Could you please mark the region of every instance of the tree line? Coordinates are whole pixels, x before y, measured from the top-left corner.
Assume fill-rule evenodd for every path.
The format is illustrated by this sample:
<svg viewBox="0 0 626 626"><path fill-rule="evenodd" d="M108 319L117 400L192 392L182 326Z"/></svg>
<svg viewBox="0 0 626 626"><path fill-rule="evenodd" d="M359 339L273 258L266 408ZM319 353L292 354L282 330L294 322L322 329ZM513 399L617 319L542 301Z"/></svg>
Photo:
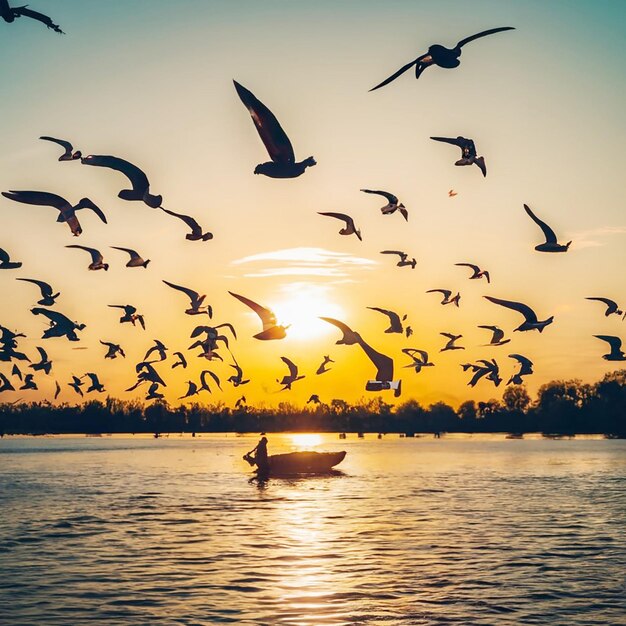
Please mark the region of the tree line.
<svg viewBox="0 0 626 626"><path fill-rule="evenodd" d="M534 402L523 385L506 387L501 400L492 399L486 402L465 401L456 409L441 401L426 407L413 400L394 406L378 396L351 404L341 399L333 399L329 403L311 404L301 407L284 401L276 407L256 407L240 404L236 409L221 403L203 405L196 403L173 407L163 400L146 405L139 401L124 401L108 397L105 401L94 400L78 405L54 405L46 401L25 403L0 404L0 435L11 434L229 432L278 432L282 431L438 433L449 432L482 433L500 432L513 433L541 432L545 434L566 435L599 433L612 437L626 437L626 369L608 373L595 384L583 383L579 380L558 380L542 385Z"/></svg>

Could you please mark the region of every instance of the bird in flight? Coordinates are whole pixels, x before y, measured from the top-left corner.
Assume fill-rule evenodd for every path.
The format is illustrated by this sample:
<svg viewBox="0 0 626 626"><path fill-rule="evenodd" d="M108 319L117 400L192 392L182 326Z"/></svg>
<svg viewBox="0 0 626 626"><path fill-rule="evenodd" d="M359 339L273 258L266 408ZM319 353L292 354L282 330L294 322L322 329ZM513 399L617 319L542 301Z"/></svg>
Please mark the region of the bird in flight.
<svg viewBox="0 0 626 626"><path fill-rule="evenodd" d="M362 242L361 231L357 229L353 220L350 216L342 213L330 212L318 212L319 215L326 216L338 219L344 221L346 225L344 228L340 229L339 234L344 235L348 235L355 234L360 241Z"/></svg>
<svg viewBox="0 0 626 626"><path fill-rule="evenodd" d="M247 89L237 82L233 81L237 92L242 102L249 111L257 131L269 154L271 161L259 164L255 168L254 173L274 178L294 178L303 174L306 168L317 164L313 157L309 157L300 162L296 162L294 150L290 141L274 114Z"/></svg>
<svg viewBox="0 0 626 626"><path fill-rule="evenodd" d="M159 361L164 361L167 357L166 353L168 349L160 340L156 339L154 341L154 345L149 348L143 358L143 362L146 362L151 355L156 352L159 357Z"/></svg>
<svg viewBox="0 0 626 626"><path fill-rule="evenodd" d="M18 269L22 266L22 262L17 262L11 261L10 256L4 249L0 248L0 269Z"/></svg>
<svg viewBox="0 0 626 626"><path fill-rule="evenodd" d="M409 266L413 269L415 269L417 261L414 257L410 260L408 260L408 254L402 251L394 250L384 250L379 253L390 255L388 254L398 255L401 259L395 264L399 267Z"/></svg>
<svg viewBox="0 0 626 626"><path fill-rule="evenodd" d="M535 246L535 250L542 252L566 252L572 242L571 240L566 244L558 244L556 235L552 229L544 222L538 218L526 204L523 204L524 208L526 212L531 218L541 229L546 239L545 243Z"/></svg>
<svg viewBox="0 0 626 626"><path fill-rule="evenodd" d="M626 361L626 354L621 350L622 341L618 336L598 335L593 336L604 341L608 343L611 349L610 353L603 355L602 358L608 361Z"/></svg>
<svg viewBox="0 0 626 626"><path fill-rule="evenodd" d="M312 394L307 401L306 404L312 403L317 404L321 404L321 401L318 394Z"/></svg>
<svg viewBox="0 0 626 626"><path fill-rule="evenodd" d="M423 350L412 348L405 348L401 351L412 359L412 363L404 366L406 368L414 368L416 373L419 373L423 367L435 366L433 365L435 364L429 361L429 357L427 352Z"/></svg>
<svg viewBox="0 0 626 626"><path fill-rule="evenodd" d="M44 371L47 376L50 372L52 367L52 363L49 359L46 351L41 347L37 347L37 351L39 352L40 356L40 361L37 363L32 363L29 367L36 371Z"/></svg>
<svg viewBox="0 0 626 626"><path fill-rule="evenodd" d="M596 301L600 301L606 305L605 316L609 316L613 314L622 315L622 320L626 317L626 313L620 310L616 302L610 299L602 297L587 297L586 300Z"/></svg>
<svg viewBox="0 0 626 626"><path fill-rule="evenodd" d="M90 386L86 389L86 393L96 392L101 393L105 391L104 387L98 377L96 373L89 372L80 377L83 378L88 377L91 382Z"/></svg>
<svg viewBox="0 0 626 626"><path fill-rule="evenodd" d="M327 355L323 357L323 361L317 369L316 371L316 375L320 375L329 371L331 370L326 366L330 363L334 363L334 360L331 359L330 356Z"/></svg>
<svg viewBox="0 0 626 626"><path fill-rule="evenodd" d="M455 162L455 166L464 166L474 164L480 169L485 178L487 173L484 157L478 156L474 141L470 139L460 136L455 138L437 137L429 137L433 140L454 145L460 148L463 156Z"/></svg>
<svg viewBox="0 0 626 626"><path fill-rule="evenodd" d="M519 370L514 374L512 376L507 383L507 385L514 384L522 384L523 382L522 377L524 376L533 374L534 372L532 368L533 362L529 359L523 355L514 353L507 355L518 362L520 366Z"/></svg>
<svg viewBox="0 0 626 626"><path fill-rule="evenodd" d="M473 270L473 274L468 279L475 279L486 278L488 283L490 283L490 277L489 272L485 270L481 270L479 266L469 263L456 263L455 266L469 267Z"/></svg>
<svg viewBox="0 0 626 626"><path fill-rule="evenodd" d="M280 384L283 385L283 389L280 391L290 390L293 383L304 378L304 375L298 375L298 367L289 359L281 355L281 360L286 364L289 370L289 374L282 377L284 378L276 381Z"/></svg>
<svg viewBox="0 0 626 626"><path fill-rule="evenodd" d="M126 355L120 345L113 343L100 340L100 343L108 348L108 350L104 358L115 359L119 353L121 357L125 358Z"/></svg>
<svg viewBox="0 0 626 626"><path fill-rule="evenodd" d="M505 333L499 327L490 325L480 325L477 327L489 330L493 333L489 344L485 345L494 346L500 346L505 344L511 341L510 339L503 339Z"/></svg>
<svg viewBox="0 0 626 626"><path fill-rule="evenodd" d="M188 315L197 315L206 313L211 319L213 313L211 305L201 306L207 295L201 295L197 292L191 289L174 284L164 280L163 281L166 285L187 295L190 300L190 307L184 311Z"/></svg>
<svg viewBox="0 0 626 626"><path fill-rule="evenodd" d="M451 188L448 192L448 197L454 197L458 195L458 193L452 189Z"/></svg>
<svg viewBox="0 0 626 626"><path fill-rule="evenodd" d="M426 53L405 65L396 72L370 90L373 91L385 86L397 78L410 69L415 65L415 76L417 80L424 70L432 65L436 65L443 68L455 68L459 66L463 46L477 39L496 33L514 29L514 27L499 27L480 32L459 41L454 48L447 48L442 45L438 44L431 45Z"/></svg>
<svg viewBox="0 0 626 626"><path fill-rule="evenodd" d="M195 241L207 241L213 238L213 234L210 232L203 232L202 228L199 224L193 217L171 211L164 208L160 207L162 211L183 221L192 231L185 236L186 240Z"/></svg>
<svg viewBox="0 0 626 626"><path fill-rule="evenodd" d="M76 211L85 208L91 209L99 217L102 222L107 223L106 215L88 198L82 198L77 204L73 206L65 199L55 194L46 192L36 191L10 191L8 192L1 192L3 196L11 200L22 203L41 206L50 206L56 208L59 212L56 222L66 222L70 228L73 235L78 237L82 232L82 228L76 215Z"/></svg>
<svg viewBox="0 0 626 626"><path fill-rule="evenodd" d="M377 190L361 189L362 192L370 194L375 194L383 196L388 201L387 205L380 208L382 214L387 215L392 214L397 211L401 213L405 220L408 221L408 212L404 205L399 200L396 196L388 192Z"/></svg>
<svg viewBox="0 0 626 626"><path fill-rule="evenodd" d="M83 330L87 326L84 324L78 324L72 321L64 315L58 312L42 308L36 307L30 310L35 315L42 315L48 318L50 322L50 327L45 330L42 336L43 339L66 336L69 341L79 341L76 331Z"/></svg>
<svg viewBox="0 0 626 626"><path fill-rule="evenodd" d="M51 29L60 34L65 34L58 25L53 22L51 18L46 15L28 8L28 6L24 5L20 7L10 7L8 0L0 0L0 16L6 23L12 23L16 18L25 17L33 19L38 21L45 25L47 28Z"/></svg>
<svg viewBox="0 0 626 626"><path fill-rule="evenodd" d="M369 309L381 313L385 315L389 318L390 326L383 332L388 333L398 333L402 334L404 330L402 322L406 320L407 316L406 313L401 319L398 314L393 311L387 310L381 308L375 307L366 307Z"/></svg>
<svg viewBox="0 0 626 626"><path fill-rule="evenodd" d="M119 319L120 323L131 323L134 327L137 320L141 326L145 331L145 323L144 316L137 313L136 307L129 305L108 305L109 307L114 308L119 308L124 311L124 315Z"/></svg>
<svg viewBox="0 0 626 626"><path fill-rule="evenodd" d="M58 159L58 161L68 161L80 159L82 155L81 151L74 151L73 145L69 142L65 140L55 138L48 136L41 136L39 139L55 143L62 147L64 151Z"/></svg>
<svg viewBox="0 0 626 626"><path fill-rule="evenodd" d="M135 250L127 248L121 247L111 246L112 249L114 249L125 252L130 255L130 260L126 263L126 267L132 268L133 267L140 267L147 268L147 266L150 262L150 260L144 260Z"/></svg>
<svg viewBox="0 0 626 626"><path fill-rule="evenodd" d="M432 292L440 293L444 296L441 302L442 305L446 305L454 303L459 308L460 294L461 293L457 293L454 297L451 297L453 293L449 290L441 289L433 289L425 291L428 293L434 293Z"/></svg>
<svg viewBox="0 0 626 626"><path fill-rule="evenodd" d="M88 269L94 271L103 269L108 272L109 264L104 262L102 254L96 249L74 244L71 245L67 245L64 247L69 248L80 249L88 252L91 256L92 262L88 265Z"/></svg>
<svg viewBox="0 0 626 626"><path fill-rule="evenodd" d="M517 312L524 316L525 320L515 331L524 331L537 330L541 333L545 327L553 322L555 316L552 316L545 320L539 321L536 314L529 306L519 302L511 301L500 299L490 296L482 296L486 299L495 304L508 308Z"/></svg>
<svg viewBox="0 0 626 626"><path fill-rule="evenodd" d="M260 340L266 340L281 339L286 337L286 330L289 326L278 325L275 314L270 309L266 308L247 298L229 291L228 293L252 309L260 318L263 325L263 331L252 336Z"/></svg>
<svg viewBox="0 0 626 626"><path fill-rule="evenodd" d="M455 342L461 338L462 338L462 335L456 335L449 333L444 332L440 332L439 334L449 339L444 347L439 351L441 352L451 350L464 350L464 347L455 345Z"/></svg>
<svg viewBox="0 0 626 626"><path fill-rule="evenodd" d="M172 353L177 357L177 361L171 366L172 368L173 369L177 367L182 366L185 370L187 366L187 362L183 354L183 353L177 351L177 352Z"/></svg>
<svg viewBox="0 0 626 626"><path fill-rule="evenodd" d="M56 298L60 295L60 291L53 295L53 290L51 286L46 282L33 279L21 278L17 278L16 280L27 282L31 283L37 286L40 290L42 298L36 303L43 306L54 306Z"/></svg>
<svg viewBox="0 0 626 626"><path fill-rule="evenodd" d="M146 175L140 168L127 161L117 157L105 155L89 155L86 157L81 158L81 163L87 165L109 168L120 172L128 178L133 188L121 190L118 194L119 198L130 201L142 201L148 206L152 208L159 208L163 199L161 195L154 195L150 193L150 184Z"/></svg>

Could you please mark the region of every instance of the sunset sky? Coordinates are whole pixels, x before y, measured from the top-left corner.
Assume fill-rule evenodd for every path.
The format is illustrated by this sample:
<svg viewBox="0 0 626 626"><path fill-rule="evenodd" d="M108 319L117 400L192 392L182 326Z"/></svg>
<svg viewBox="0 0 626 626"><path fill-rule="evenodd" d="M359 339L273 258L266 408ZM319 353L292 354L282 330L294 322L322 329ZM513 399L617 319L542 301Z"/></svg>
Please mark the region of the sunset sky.
<svg viewBox="0 0 626 626"><path fill-rule="evenodd" d="M40 390L4 393L0 401L51 399L56 379L64 389L58 402L79 399L67 385L72 375L97 372L111 397L143 398L148 386L124 393L135 381L134 367L156 338L186 354L190 368L171 370L172 357L156 367L169 385L163 391L173 404L204 368L221 377L224 391L197 396L191 400L232 404L243 394L251 404L303 403L314 392L323 400L374 397L363 389L376 370L357 346L336 346L341 333L316 317L337 317L359 332L374 348L394 358L396 375L404 380L401 399L384 392L385 401L451 402L499 398L517 365L506 355L519 352L534 361L535 375L525 378L531 395L548 380L577 378L591 383L621 365L602 360L609 347L593 334L626 336L626 323L585 296L606 296L626 307L626 221L623 198L626 84L624 80L626 2L375 1L313 2L178 0L31 0L30 8L50 15L67 34L62 36L27 18L0 24L0 51L3 93L0 127L0 190L38 190L56 193L74 203L87 195L107 214L108 226L87 210L79 213L84 233L75 239L52 208L27 206L0 197L0 246L24 266L19 270L0 270L0 325L26 333L18 346L36 360L36 346L44 346L54 363L51 376L36 375ZM185 225L146 205L116 198L127 180L114 171L57 161L61 149L37 138L42 134L66 139L85 154L112 154L141 166L167 209L192 215L215 236L209 243L185 241ZM268 156L232 84L235 78L273 111L292 141L298 160L313 155L318 163L298 179L278 180L252 174ZM416 82L411 71L375 93L368 90L436 42L451 48L461 38L498 25L516 28L466 45L458 69L428 68ZM230 346L250 383L235 390L225 379L232 374L227 350L220 350L225 362L200 360L186 350L195 325L232 322L239 338ZM61 338L41 340L46 321L28 313L38 298L37 289L16 277L45 280L62 294L53 308L86 325L77 344ZM280 321L292 325L285 340L259 341L251 337L262 329L258 317L227 293L234 291L273 309ZM511 333L523 318L483 299L483 294L528 303L541 319L556 316L544 332ZM455 167L459 149L429 140L434 135L472 137L489 170L484 179L477 167ZM498 389L483 379L473 390L459 364L495 356L505 382ZM554 228L561 242L574 241L565 255L535 252L543 234L523 211L524 202ZM187 299L161 283L163 279L206 293L215 317L184 315ZM359 192L363 187L395 193L409 210L409 221L379 213L384 199ZM387 319L367 306L407 313L414 336L386 335ZM106 304L133 304L145 315L147 330L118 323L119 313ZM363 241L337 234L343 224L316 214L320 212L348 212L362 231ZM415 374L401 348L425 348L436 366ZM87 253L63 248L72 243L100 249L110 271L89 272ZM276 380L288 372L280 356L294 360L306 378L282 393ZM109 246L132 247L151 262L147 269L124 267L127 257ZM499 325L513 341L503 347L484 347L491 335L478 324ZM394 258L379 254L384 249L400 249L417 258L417 268L396 268ZM468 280L470 270L453 265L471 261L492 273L490 283ZM100 339L122 344L128 358L105 361ZM464 351L438 353L446 341L439 332L461 333ZM460 308L440 305L434 287L461 292ZM330 373L314 375L325 354L336 361ZM1 363L0 371L9 376L11 364Z"/></svg>

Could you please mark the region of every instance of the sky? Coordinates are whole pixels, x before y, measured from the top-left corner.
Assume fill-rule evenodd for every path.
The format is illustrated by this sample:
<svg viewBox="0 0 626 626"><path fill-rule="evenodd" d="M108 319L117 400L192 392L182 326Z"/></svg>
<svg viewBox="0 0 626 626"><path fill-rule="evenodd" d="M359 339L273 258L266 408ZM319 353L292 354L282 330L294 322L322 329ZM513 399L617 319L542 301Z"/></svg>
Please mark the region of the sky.
<svg viewBox="0 0 626 626"><path fill-rule="evenodd" d="M88 196L107 214L107 226L88 211L79 213L84 233L75 239L50 208L27 206L0 197L0 246L24 267L0 272L0 325L26 333L19 346L35 360L37 346L44 346L54 363L51 376L36 376L40 390L2 393L2 401L50 399L57 379L63 388L59 403L80 400L67 385L72 375L97 372L110 395L124 399L143 398L147 389L125 392L135 381L134 367L156 338L187 355L189 368L171 370L172 358L156 367L168 383L165 396L173 405L205 368L221 377L223 389L193 397L192 401L232 404L243 394L251 405L303 404L313 392L325 402L375 397L363 389L375 370L358 346L334 345L341 333L316 318L326 316L343 320L379 351L392 357L404 391L398 400L387 391L381 396L392 404L414 399L424 404L500 398L516 365L507 355L519 352L534 361L535 374L525 379L531 395L549 380L577 378L592 383L621 365L601 359L609 347L593 334L626 336L622 321L585 296L604 296L626 306L626 221L623 196L626 85L624 78L626 4L619 2L375 1L314 2L177 0L33 0L28 7L50 15L67 34L62 36L27 18L0 24L0 69L3 86L0 161L0 189L50 191L73 202ZM187 242L185 226L158 210L116 197L126 181L120 173L58 160L58 147L38 140L40 134L65 138L85 154L112 154L141 166L167 209L192 215L215 236L208 242ZM252 174L256 165L269 158L232 84L235 78L273 111L292 141L298 160L312 155L318 163L296 179L278 180ZM416 82L411 71L375 93L368 90L436 42L450 47L471 34L500 25L516 28L466 45L458 69L428 68ZM250 383L236 389L227 383L230 359L208 362L187 351L195 325L233 323L238 337L229 344ZM62 338L41 340L45 320L28 313L37 300L37 289L16 277L46 280L61 294L54 308L87 326L77 344ZM279 320L291 325L284 340L262 342L251 337L261 330L259 318L227 292L239 293L274 310ZM521 316L483 300L485 295L528 303L541 318L556 317L544 332L514 332ZM429 136L472 137L488 166L486 179L476 167L455 167L459 149L429 140ZM497 388L484 379L473 389L459 364L496 357L505 383ZM535 252L543 234L523 211L524 202L554 228L561 242L573 241L565 255ZM198 290L213 305L214 318L185 316L186 298L163 284L162 279ZM390 190L408 207L409 219L380 213L384 199L359 192L362 188ZM406 314L414 335L384 334L388 318L366 307L378 307ZM107 304L134 304L145 317L148 329L118 324L119 314ZM339 236L340 223L317 214L320 210L349 213L364 237ZM415 374L401 350L409 347L427 350L435 366ZM295 361L305 378L284 392L276 381L288 372L281 355ZM88 256L69 243L101 249L110 270L87 271ZM132 247L151 262L147 268L125 268L126 257L109 246ZM485 347L490 335L479 324L500 325L512 342L502 347ZM469 271L453 264L472 262L491 272L491 284L468 280ZM418 260L415 269L397 267L384 249L403 250ZM128 358L105 361L99 340L121 343ZM439 305L436 287L461 292L460 308ZM462 334L463 351L439 352L446 342L439 332ZM329 373L314 375L325 354L335 361ZM0 371L9 376L11 364L0 364Z"/></svg>

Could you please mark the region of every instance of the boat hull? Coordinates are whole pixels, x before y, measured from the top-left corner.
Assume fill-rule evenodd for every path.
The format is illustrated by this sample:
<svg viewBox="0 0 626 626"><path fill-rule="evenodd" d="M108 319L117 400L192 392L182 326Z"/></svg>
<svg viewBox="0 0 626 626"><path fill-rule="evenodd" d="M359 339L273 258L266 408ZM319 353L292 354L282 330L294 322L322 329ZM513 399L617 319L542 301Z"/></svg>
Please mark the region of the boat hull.
<svg viewBox="0 0 626 626"><path fill-rule="evenodd" d="M268 460L269 462L269 472L262 472L273 476L284 475L311 474L319 474L331 472L334 467L343 461L346 455L346 451L333 453L327 452L318 452L307 451L303 452L294 452L285 454L271 455Z"/></svg>

